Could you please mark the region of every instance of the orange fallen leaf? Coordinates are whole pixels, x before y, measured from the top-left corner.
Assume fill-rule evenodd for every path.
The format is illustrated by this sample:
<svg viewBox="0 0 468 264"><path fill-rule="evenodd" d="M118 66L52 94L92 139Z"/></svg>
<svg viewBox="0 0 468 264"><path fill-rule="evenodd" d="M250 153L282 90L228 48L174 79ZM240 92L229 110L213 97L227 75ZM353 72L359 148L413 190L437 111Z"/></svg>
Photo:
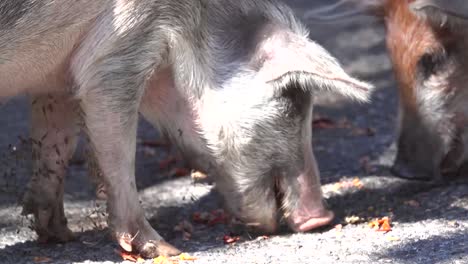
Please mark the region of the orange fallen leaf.
<svg viewBox="0 0 468 264"><path fill-rule="evenodd" d="M121 250L116 250L117 253L121 256L123 260L126 260L138 263L140 263L144 262L144 259L138 254L136 254L129 252Z"/></svg>
<svg viewBox="0 0 468 264"><path fill-rule="evenodd" d="M359 189L363 188L364 185L359 178L354 178L352 182L353 186L359 188Z"/></svg>
<svg viewBox="0 0 468 264"><path fill-rule="evenodd" d="M333 185L333 190L336 192L342 189L345 189L356 188L360 189L364 187L364 185L359 178L354 178L353 180L343 179Z"/></svg>
<svg viewBox="0 0 468 264"><path fill-rule="evenodd" d="M44 263L51 262L52 260L51 258L40 256L36 257L34 257L34 262L37 263Z"/></svg>
<svg viewBox="0 0 468 264"><path fill-rule="evenodd" d="M387 232L392 230L390 225L388 221L389 220L387 220L383 222L378 231L380 231Z"/></svg>
<svg viewBox="0 0 468 264"><path fill-rule="evenodd" d="M383 217L383 218L372 221L367 225L372 228L376 231L387 232L391 231L390 219L387 217Z"/></svg>

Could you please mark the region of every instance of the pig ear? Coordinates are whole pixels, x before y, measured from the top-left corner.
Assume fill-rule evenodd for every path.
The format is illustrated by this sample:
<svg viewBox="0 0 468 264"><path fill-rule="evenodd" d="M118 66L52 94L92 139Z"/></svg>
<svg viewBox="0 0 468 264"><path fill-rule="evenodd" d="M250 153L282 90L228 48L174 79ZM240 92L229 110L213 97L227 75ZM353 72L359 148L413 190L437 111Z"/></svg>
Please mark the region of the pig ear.
<svg viewBox="0 0 468 264"><path fill-rule="evenodd" d="M441 26L447 25L452 26L457 26L461 25L465 27L468 25L468 0L417 0L410 4L410 9L415 13L420 16L433 22Z"/></svg>
<svg viewBox="0 0 468 264"><path fill-rule="evenodd" d="M318 24L329 23L338 23L351 20L352 19L364 16L371 16L379 18L383 18L384 10L385 0L341 0L334 4L325 6L320 8L310 10L305 13L304 18L307 22L320 23Z"/></svg>
<svg viewBox="0 0 468 264"><path fill-rule="evenodd" d="M274 36L265 41L261 44L260 55L257 60L260 76L263 80L272 85L277 89L283 89L289 87L298 87L312 93L318 90L326 90L339 93L347 97L361 101L368 101L374 86L352 77L345 72L336 59L329 54L324 48L304 37L293 36L287 33L288 36ZM299 84L297 85L288 85L290 84Z"/></svg>

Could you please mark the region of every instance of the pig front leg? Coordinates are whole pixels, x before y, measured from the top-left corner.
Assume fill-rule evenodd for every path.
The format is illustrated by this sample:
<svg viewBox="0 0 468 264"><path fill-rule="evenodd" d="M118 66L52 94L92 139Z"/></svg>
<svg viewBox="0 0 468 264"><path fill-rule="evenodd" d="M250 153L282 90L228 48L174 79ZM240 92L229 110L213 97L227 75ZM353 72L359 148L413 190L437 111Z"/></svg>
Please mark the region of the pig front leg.
<svg viewBox="0 0 468 264"><path fill-rule="evenodd" d="M140 203L136 186L135 171L136 142L139 106L147 80L157 66L159 48L155 41L151 41L147 49L144 40L132 34L139 34L140 30L134 29L127 35L128 39L119 39L118 44L112 43L115 39L99 42L104 47L95 48L96 42L92 33L74 57L72 64L72 71L78 88L77 95L80 100L88 136L96 158L104 185L107 198L108 224L115 239L124 250L140 253L144 257L151 258L161 255L165 256L176 255L181 252L169 244L155 231L145 217L144 211ZM107 32L109 23L105 22L96 28L97 32ZM148 50L155 51L152 55ZM140 48L146 49L140 52Z"/></svg>
<svg viewBox="0 0 468 264"><path fill-rule="evenodd" d="M129 109L125 109L125 105L108 100L114 96L92 91L83 99L82 104L89 136L102 173L102 178L105 186L109 216L109 226L120 246L127 251L135 251L146 257L154 257L160 255L176 255L180 252L164 241L160 235L153 229L145 217L143 209L140 204L135 181L135 162L136 136L138 117L136 102L125 102L133 106Z"/></svg>
<svg viewBox="0 0 468 264"><path fill-rule="evenodd" d="M23 198L23 215L34 214L34 227L40 242L64 242L74 239L73 233L68 229L63 204L64 180L69 160L73 154L76 146L78 130L76 109L77 105L67 94L49 94L33 97L31 105L32 115L31 134L33 169L33 174L28 185L28 189Z"/></svg>

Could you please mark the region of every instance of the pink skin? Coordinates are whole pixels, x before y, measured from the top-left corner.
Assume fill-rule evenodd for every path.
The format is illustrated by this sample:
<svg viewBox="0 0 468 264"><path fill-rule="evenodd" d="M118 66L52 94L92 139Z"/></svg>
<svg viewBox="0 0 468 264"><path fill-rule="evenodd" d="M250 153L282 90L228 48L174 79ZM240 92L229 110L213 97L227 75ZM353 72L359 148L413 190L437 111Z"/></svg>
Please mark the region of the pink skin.
<svg viewBox="0 0 468 264"><path fill-rule="evenodd" d="M317 164L316 160L310 148L305 151L305 157L306 163L304 171L299 175L297 179L299 186L299 200L296 208L287 217L289 226L296 232L306 232L328 224L334 219L334 213L324 208L323 199Z"/></svg>
<svg viewBox="0 0 468 264"><path fill-rule="evenodd" d="M294 231L299 232L304 232L309 231L328 224L333 220L334 216L333 212L325 209L322 203L321 196L321 191L312 189L320 189L307 187L310 176L309 178L306 174L302 174L297 178L301 186L300 189L300 196L297 209L290 214L288 218L288 222L290 226Z"/></svg>

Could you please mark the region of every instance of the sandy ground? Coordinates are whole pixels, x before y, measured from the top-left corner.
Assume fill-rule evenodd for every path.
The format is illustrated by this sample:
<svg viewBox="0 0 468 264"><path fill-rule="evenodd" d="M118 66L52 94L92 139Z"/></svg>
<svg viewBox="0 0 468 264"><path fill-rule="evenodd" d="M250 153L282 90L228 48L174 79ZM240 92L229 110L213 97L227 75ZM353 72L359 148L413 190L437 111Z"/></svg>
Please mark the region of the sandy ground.
<svg viewBox="0 0 468 264"><path fill-rule="evenodd" d="M393 177L387 170L394 157L395 124L397 100L395 84L384 45L384 32L382 26L364 18L352 22L336 25L309 25L312 38L324 46L342 62L347 71L378 86L371 104L359 105L346 102L340 97L329 94L317 95L315 115L334 121L337 125L331 128L315 128L313 144L322 175L323 188L329 205L336 213L336 220L331 226L306 234L293 234L284 227L279 234L267 238L254 236L243 231L237 243L225 245L222 238L231 231L223 225L208 226L192 222L192 213L210 211L221 207L220 200L208 184L194 184L190 177L170 177L171 169L159 169L159 163L168 157L167 149L138 146L137 180L141 200L152 225L172 244L198 258L194 263L428 263L468 263L468 188L466 180L435 186L427 183L406 181ZM0 263L33 263L45 259L52 263L120 263L121 259L116 253L117 245L110 240L104 222L104 204L95 201L93 189L87 178L84 165L77 162L71 167L66 183L65 208L70 227L79 235L78 241L65 244L41 245L35 242L35 234L29 228L29 219L20 216L17 201L29 176L30 162L23 160L28 147L18 145L17 135L28 136L28 107L25 98L17 98L1 106L0 165ZM391 218L392 232L376 232L366 225L370 220L386 216ZM328 1L290 1L300 15L304 15L315 6L323 5ZM190 240L185 241L181 232L172 231L183 219L192 223L194 229ZM156 140L156 131L142 120L139 130L140 140ZM346 222L349 216L357 216L358 222L353 224ZM363 186L351 182L358 177Z"/></svg>

